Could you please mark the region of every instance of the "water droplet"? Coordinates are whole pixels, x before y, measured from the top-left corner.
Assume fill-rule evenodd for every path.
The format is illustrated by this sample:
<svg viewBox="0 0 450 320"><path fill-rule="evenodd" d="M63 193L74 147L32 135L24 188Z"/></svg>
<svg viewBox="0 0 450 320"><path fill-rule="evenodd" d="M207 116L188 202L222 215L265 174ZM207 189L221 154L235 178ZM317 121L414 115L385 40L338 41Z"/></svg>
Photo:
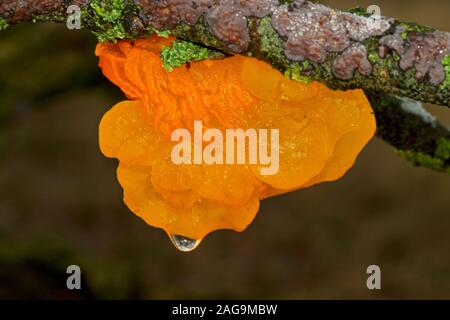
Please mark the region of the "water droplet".
<svg viewBox="0 0 450 320"><path fill-rule="evenodd" d="M201 242L201 240L197 240L182 236L178 235L170 235L170 238L174 246L179 250L183 252L190 252L194 250L198 247Z"/></svg>

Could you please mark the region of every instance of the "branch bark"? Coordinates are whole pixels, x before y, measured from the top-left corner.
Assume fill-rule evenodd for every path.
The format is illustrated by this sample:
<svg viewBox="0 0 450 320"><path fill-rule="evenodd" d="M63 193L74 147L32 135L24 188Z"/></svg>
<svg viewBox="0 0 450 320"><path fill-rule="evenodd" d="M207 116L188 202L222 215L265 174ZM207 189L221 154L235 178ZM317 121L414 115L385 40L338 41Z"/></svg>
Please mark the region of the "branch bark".
<svg viewBox="0 0 450 320"><path fill-rule="evenodd" d="M431 28L386 18L373 19L362 16L364 12L352 13L336 11L319 4L301 0L281 1L291 3L280 5L278 0L220 1L206 0L160 0L76 0L72 1L56 0L3 0L0 6L0 15L9 25L29 20L45 20L64 22L67 17L67 6L75 4L82 8L83 26L95 32L101 40L143 37L154 31L169 32L177 37L225 52L251 55L268 62L294 80L319 80L334 89L344 89L360 88L408 97L415 100L450 106L450 33L438 31Z"/></svg>
<svg viewBox="0 0 450 320"><path fill-rule="evenodd" d="M407 98L398 97L381 93L365 91L374 110L378 124L377 129L377 136L396 148L398 154L414 164L415 165L429 168L441 172L450 173L450 129L438 122L436 118L427 112L421 103Z"/></svg>

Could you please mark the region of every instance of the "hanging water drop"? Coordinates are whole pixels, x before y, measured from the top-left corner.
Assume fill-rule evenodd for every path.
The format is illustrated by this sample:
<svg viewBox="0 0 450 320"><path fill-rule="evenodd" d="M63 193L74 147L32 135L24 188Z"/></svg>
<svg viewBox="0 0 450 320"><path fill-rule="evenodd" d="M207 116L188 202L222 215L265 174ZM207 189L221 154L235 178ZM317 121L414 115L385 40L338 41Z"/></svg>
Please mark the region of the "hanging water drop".
<svg viewBox="0 0 450 320"><path fill-rule="evenodd" d="M178 235L170 235L170 238L174 246L179 250L183 252L190 252L194 250L198 247L201 242L201 240L197 240L182 236Z"/></svg>

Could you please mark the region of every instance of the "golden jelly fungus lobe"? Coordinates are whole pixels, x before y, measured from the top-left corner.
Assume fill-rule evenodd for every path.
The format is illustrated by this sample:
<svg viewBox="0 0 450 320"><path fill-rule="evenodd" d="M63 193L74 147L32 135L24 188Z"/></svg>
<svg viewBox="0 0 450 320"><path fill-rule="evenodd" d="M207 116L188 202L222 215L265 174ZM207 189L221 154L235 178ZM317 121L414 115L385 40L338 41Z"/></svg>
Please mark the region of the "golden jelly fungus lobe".
<svg viewBox="0 0 450 320"><path fill-rule="evenodd" d="M202 239L212 231L220 229L245 230L257 213L261 199L324 182L337 180L350 169L358 155L374 134L376 127L372 110L362 90L334 91L317 82L303 84L289 80L268 64L253 58L237 55L218 60L194 62L169 72L162 66L160 51L175 39L153 36L147 39L99 44L96 51L104 74L126 94L129 100L119 103L104 115L99 128L100 147L105 156L119 159L118 179L124 191L124 200L128 207L150 225L163 229L170 235L178 235L179 239ZM217 129L224 133L229 128L279 130L279 171L272 175L261 175L262 164L175 164L170 154L177 143L171 140L172 132L181 128L194 132L194 124L199 120L205 129Z"/></svg>

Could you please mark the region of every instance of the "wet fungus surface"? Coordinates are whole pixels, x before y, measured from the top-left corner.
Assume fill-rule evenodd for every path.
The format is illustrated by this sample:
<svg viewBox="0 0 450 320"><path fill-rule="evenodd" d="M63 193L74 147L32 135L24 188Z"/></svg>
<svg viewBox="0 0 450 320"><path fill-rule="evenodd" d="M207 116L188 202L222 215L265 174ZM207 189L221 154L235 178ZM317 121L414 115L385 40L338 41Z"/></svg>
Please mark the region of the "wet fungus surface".
<svg viewBox="0 0 450 320"><path fill-rule="evenodd" d="M100 58L100 66L106 77L119 86L129 99L118 104L105 114L100 125L100 147L105 156L119 159L118 178L124 190L124 201L132 211L151 225L163 229L170 235L173 242L191 248L212 231L222 229L245 230L257 213L262 199L325 182L338 180L351 168L359 153L374 134L376 125L372 109L362 90L334 91L317 82L302 84L289 79L268 64L253 58L237 55L215 60L204 60L177 67L171 72L164 68L160 52L173 45L175 38L152 37L147 39L98 44L96 53ZM177 144L171 138L174 132L180 128L195 135L195 122L200 120L205 131L211 128L225 137L229 129L256 130L259 141L265 141L271 157L279 156L278 168L270 175L263 174L263 162L249 163L250 155L244 163L218 161L191 163L178 163L173 160L173 151ZM229 160L227 143L222 142L222 146L215 150L215 155ZM243 153L250 154L257 143L248 142ZM187 154L195 153L195 146L189 144ZM270 140L276 130L278 138ZM266 129L266 136L258 134Z"/></svg>

